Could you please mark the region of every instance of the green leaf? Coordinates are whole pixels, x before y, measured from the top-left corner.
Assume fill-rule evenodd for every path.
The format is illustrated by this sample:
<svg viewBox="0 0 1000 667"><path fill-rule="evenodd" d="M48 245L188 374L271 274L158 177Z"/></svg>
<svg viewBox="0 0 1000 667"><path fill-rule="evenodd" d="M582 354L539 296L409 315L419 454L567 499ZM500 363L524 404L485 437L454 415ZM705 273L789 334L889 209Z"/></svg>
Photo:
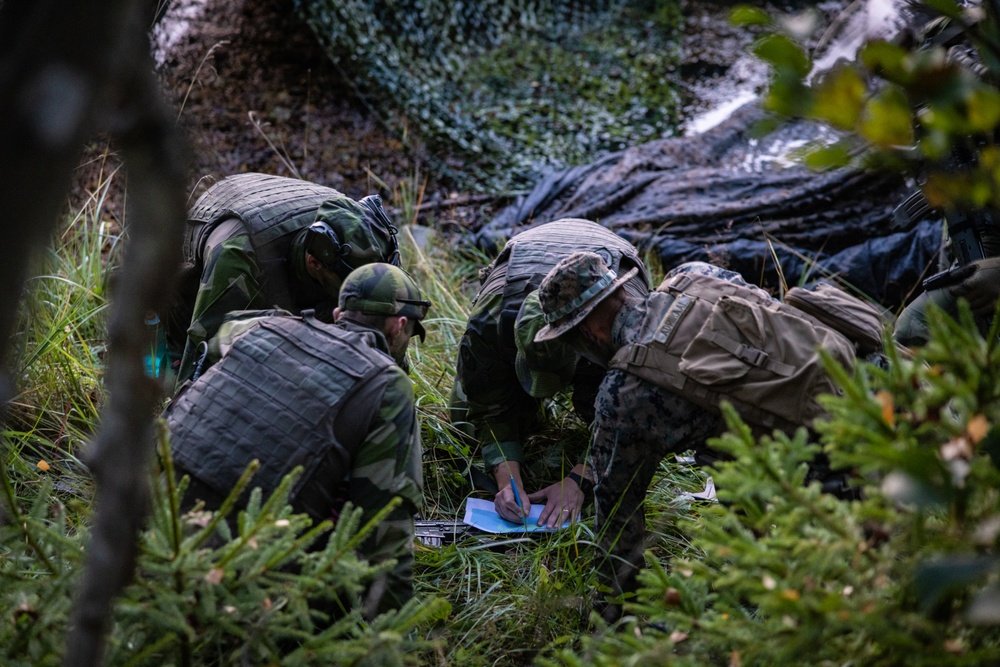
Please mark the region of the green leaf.
<svg viewBox="0 0 1000 667"><path fill-rule="evenodd" d="M860 62L870 71L876 73L882 78L902 86L907 86L913 83L913 65L910 60L909 53L898 45L882 40L876 40L866 44L859 52Z"/></svg>
<svg viewBox="0 0 1000 667"><path fill-rule="evenodd" d="M915 139L912 118L912 112L907 97L900 88L891 87L884 90L871 99L866 106L859 127L859 131L863 137L875 145L883 147L904 146L912 145Z"/></svg>
<svg viewBox="0 0 1000 667"><path fill-rule="evenodd" d="M811 89L804 85L800 77L787 75L782 73L776 76L769 89L764 104L767 109L781 115L796 117L806 116L813 107L813 94Z"/></svg>
<svg viewBox="0 0 1000 667"><path fill-rule="evenodd" d="M866 87L861 75L855 68L849 65L838 65L825 76L815 88L813 115L826 121L835 127L846 130L854 130L862 110Z"/></svg>
<svg viewBox="0 0 1000 667"><path fill-rule="evenodd" d="M977 86L970 94L967 104L969 128L970 132L991 132L1000 122L1000 90L983 86Z"/></svg>
<svg viewBox="0 0 1000 667"><path fill-rule="evenodd" d="M733 8L729 14L729 20L733 25L740 26L768 26L774 24L767 12L759 8L746 5L740 5Z"/></svg>
<svg viewBox="0 0 1000 667"><path fill-rule="evenodd" d="M786 72L798 78L804 78L810 70L811 66L810 60L804 50L791 39L783 35L772 34L764 37L753 46L753 53L763 60L771 64L780 72Z"/></svg>
<svg viewBox="0 0 1000 667"><path fill-rule="evenodd" d="M847 146L840 144L835 144L830 146L824 146L810 151L806 157L806 164L812 169L818 170L843 167L849 164L851 160L851 155Z"/></svg>

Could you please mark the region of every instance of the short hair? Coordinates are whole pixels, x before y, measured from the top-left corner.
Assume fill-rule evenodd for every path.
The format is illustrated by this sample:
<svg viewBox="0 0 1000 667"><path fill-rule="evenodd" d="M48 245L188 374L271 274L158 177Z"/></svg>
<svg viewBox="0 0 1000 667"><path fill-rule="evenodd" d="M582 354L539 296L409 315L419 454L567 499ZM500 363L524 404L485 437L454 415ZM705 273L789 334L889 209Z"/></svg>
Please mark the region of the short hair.
<svg viewBox="0 0 1000 667"><path fill-rule="evenodd" d="M341 318L357 324L381 331L384 330L386 321L389 316L376 314L365 313L354 310L340 310Z"/></svg>

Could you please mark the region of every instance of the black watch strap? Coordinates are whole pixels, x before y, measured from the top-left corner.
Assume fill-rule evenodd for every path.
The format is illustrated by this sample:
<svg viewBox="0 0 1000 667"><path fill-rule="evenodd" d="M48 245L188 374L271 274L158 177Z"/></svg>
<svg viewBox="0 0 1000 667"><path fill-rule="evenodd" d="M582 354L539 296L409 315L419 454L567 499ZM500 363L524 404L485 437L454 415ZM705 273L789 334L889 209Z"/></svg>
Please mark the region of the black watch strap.
<svg viewBox="0 0 1000 667"><path fill-rule="evenodd" d="M584 494L589 495L593 493L594 484L588 479L575 472L570 472L566 477L577 483L579 487Z"/></svg>

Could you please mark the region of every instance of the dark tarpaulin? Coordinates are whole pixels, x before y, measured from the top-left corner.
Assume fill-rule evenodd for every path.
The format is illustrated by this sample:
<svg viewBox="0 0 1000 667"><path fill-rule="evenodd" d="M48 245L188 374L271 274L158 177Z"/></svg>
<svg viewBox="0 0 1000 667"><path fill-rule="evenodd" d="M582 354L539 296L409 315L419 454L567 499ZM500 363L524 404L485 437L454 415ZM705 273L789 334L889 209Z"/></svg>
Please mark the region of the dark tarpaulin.
<svg viewBox="0 0 1000 667"><path fill-rule="evenodd" d="M924 273L932 273L941 241L940 225L926 222L903 234L891 229L892 212L907 190L900 176L843 169L815 173L787 157L789 149L822 137L831 130L807 121L789 121L761 137L757 129L766 114L752 101L712 130L696 136L657 140L614 153L587 165L569 168L543 178L534 189L507 207L473 236L474 244L488 252L495 252L509 236L535 225L569 216L597 221L646 250L654 250L667 269L683 261L708 260L738 271L749 279L771 287L779 285L775 257L788 284L798 284L802 277L836 276L893 310L906 302Z"/></svg>

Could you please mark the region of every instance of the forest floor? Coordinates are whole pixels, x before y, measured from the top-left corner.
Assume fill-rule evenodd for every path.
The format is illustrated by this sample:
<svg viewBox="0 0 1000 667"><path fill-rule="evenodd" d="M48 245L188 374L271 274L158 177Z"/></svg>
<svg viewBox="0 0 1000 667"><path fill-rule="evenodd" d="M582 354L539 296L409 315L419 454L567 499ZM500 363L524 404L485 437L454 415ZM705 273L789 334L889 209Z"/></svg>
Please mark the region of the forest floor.
<svg viewBox="0 0 1000 667"><path fill-rule="evenodd" d="M475 206L449 206L448 201L468 201L427 169L424 148L403 145L354 94L321 49L307 26L295 16L291 0L174 0L154 31L153 46L167 100L175 107L189 143L191 201L215 181L233 173L256 171L299 177L332 187L356 198L378 191L391 192L402 184L425 188L424 202L432 202L437 224L474 229L489 219L493 206L505 203L474 198ZM764 86L765 70L745 54L751 35L725 20L731 5L725 2L684 2L683 62L678 80L687 119L732 100L736 94ZM98 142L90 146L69 205L77 207L95 192L118 161L108 145ZM120 184L113 182L103 213L113 225L120 222Z"/></svg>

